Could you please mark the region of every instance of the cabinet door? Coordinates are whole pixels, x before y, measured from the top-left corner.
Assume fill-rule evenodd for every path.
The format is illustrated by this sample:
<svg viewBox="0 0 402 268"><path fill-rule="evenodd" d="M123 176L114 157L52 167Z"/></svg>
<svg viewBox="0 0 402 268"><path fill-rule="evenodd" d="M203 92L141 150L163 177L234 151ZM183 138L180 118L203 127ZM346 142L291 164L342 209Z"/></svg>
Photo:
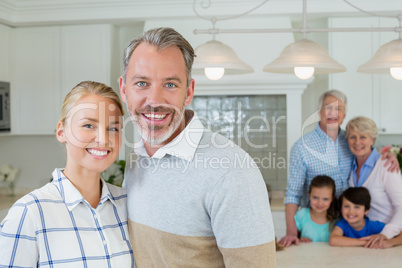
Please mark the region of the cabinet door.
<svg viewBox="0 0 402 268"><path fill-rule="evenodd" d="M15 94L12 103L14 126L13 132L17 134L54 134L59 114L60 84L60 27L15 28L15 67L14 72Z"/></svg>
<svg viewBox="0 0 402 268"><path fill-rule="evenodd" d="M10 57L9 57L11 50L11 28L0 24L0 81L10 81L11 75L9 71L10 69Z"/></svg>
<svg viewBox="0 0 402 268"><path fill-rule="evenodd" d="M77 26L63 26L61 29L61 66L62 74L61 78L62 98L76 85L80 82L86 80L90 80L104 83L110 86L111 52L111 35L112 25L81 25Z"/></svg>
<svg viewBox="0 0 402 268"><path fill-rule="evenodd" d="M331 55L338 61L346 66L347 70L345 73L331 75L330 84L330 88L336 89L340 90L346 94L348 99L347 110L344 127L348 120L356 116L365 116L374 119L381 134L402 134L402 121L399 116L402 112L402 105L399 103L402 98L402 81L393 79L390 74L374 74L358 73L357 68L371 59L379 47L390 41L398 38L397 33L386 32L382 33L376 32L359 32L355 33L330 33L330 47ZM377 27L384 27L391 28L397 26L394 19L374 18L340 18L330 20L330 27L335 28L362 27L362 28Z"/></svg>
<svg viewBox="0 0 402 268"><path fill-rule="evenodd" d="M389 74L385 75L376 75L380 77L380 81L378 89L378 98L380 105L379 123L379 127L380 133L387 134L402 134L402 122L401 117L402 111L402 107L401 103L402 99L402 80L396 80ZM392 32L385 32L380 34L379 44L378 45L379 47L391 41L399 38L399 34ZM395 19L390 19L388 20L382 19L379 26L384 27L391 28L397 26Z"/></svg>
<svg viewBox="0 0 402 268"><path fill-rule="evenodd" d="M374 97L378 80L375 80L372 75L357 72L357 67L369 60L377 48L373 40L379 37L378 33L355 32L351 33L344 33L330 33L330 46L331 56L345 66L347 71L343 73L335 74L330 76L330 89L337 89L345 93L348 99L346 116L343 127L345 127L347 122L352 118L356 116L365 116L374 120L377 124L379 123L378 112L378 104ZM377 23L377 19L358 18L341 18L339 19L332 19L330 22L330 28L365 27L376 27Z"/></svg>

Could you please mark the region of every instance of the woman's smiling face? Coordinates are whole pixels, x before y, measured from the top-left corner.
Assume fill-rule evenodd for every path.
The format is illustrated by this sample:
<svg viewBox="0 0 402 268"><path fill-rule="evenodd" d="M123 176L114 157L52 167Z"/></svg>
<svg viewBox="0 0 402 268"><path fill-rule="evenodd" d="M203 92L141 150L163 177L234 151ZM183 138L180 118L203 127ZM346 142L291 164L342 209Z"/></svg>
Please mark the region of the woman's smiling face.
<svg viewBox="0 0 402 268"><path fill-rule="evenodd" d="M372 151L372 147L374 143L374 140L369 134L357 132L352 127L349 131L348 140L349 147L351 151L356 157L356 158L367 159L369 155L370 155Z"/></svg>
<svg viewBox="0 0 402 268"><path fill-rule="evenodd" d="M74 168L85 169L88 171L100 173L110 166L117 158L122 142L122 137L121 130L122 126L121 119L121 113L117 106L113 101L95 94L89 94L80 98L69 112L64 125L59 122L57 133L58 141L66 143L67 155L67 163L66 168Z"/></svg>

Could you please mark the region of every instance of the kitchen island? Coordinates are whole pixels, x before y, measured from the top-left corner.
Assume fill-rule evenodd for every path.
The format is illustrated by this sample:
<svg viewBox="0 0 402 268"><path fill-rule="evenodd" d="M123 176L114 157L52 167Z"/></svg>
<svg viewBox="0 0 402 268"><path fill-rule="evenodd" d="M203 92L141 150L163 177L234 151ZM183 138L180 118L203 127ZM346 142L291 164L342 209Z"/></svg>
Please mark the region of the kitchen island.
<svg viewBox="0 0 402 268"><path fill-rule="evenodd" d="M332 247L327 243L313 242L315 243L302 243L298 246L293 245L282 251L277 252L277 268L322 268L326 267L347 268L357 268L361 267L368 268L380 268L384 267L389 268L398 268L402 267L402 246L386 249L368 249L361 247Z"/></svg>

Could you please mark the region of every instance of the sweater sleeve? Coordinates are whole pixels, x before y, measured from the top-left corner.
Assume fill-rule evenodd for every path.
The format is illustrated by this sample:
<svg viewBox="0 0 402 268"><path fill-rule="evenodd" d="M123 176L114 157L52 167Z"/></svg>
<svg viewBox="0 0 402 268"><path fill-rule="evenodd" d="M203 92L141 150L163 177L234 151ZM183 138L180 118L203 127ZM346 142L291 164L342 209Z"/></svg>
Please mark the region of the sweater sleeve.
<svg viewBox="0 0 402 268"><path fill-rule="evenodd" d="M381 234L385 235L389 240L399 234L402 230L402 177L400 173L392 172L387 172L384 174L383 179L384 187L387 194L391 201L392 205L394 209L394 214L389 222L385 226L381 233Z"/></svg>

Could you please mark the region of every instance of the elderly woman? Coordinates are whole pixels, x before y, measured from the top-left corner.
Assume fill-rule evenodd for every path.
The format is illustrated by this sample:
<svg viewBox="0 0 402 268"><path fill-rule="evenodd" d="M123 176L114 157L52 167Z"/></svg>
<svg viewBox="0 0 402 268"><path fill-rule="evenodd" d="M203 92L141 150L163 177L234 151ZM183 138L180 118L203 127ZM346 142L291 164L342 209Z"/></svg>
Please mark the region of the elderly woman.
<svg viewBox="0 0 402 268"><path fill-rule="evenodd" d="M350 187L364 187L369 190L371 197L371 208L367 216L372 220L387 223L379 236L366 237L367 243L365 247L389 247L402 244L402 235L400 235L402 231L402 178L400 173L392 172L388 171L384 166L385 160L381 160L379 153L373 146L378 135L378 131L376 125L371 119L364 117L357 117L350 120L346 127L346 137L351 151L354 156L353 166L349 181Z"/></svg>

